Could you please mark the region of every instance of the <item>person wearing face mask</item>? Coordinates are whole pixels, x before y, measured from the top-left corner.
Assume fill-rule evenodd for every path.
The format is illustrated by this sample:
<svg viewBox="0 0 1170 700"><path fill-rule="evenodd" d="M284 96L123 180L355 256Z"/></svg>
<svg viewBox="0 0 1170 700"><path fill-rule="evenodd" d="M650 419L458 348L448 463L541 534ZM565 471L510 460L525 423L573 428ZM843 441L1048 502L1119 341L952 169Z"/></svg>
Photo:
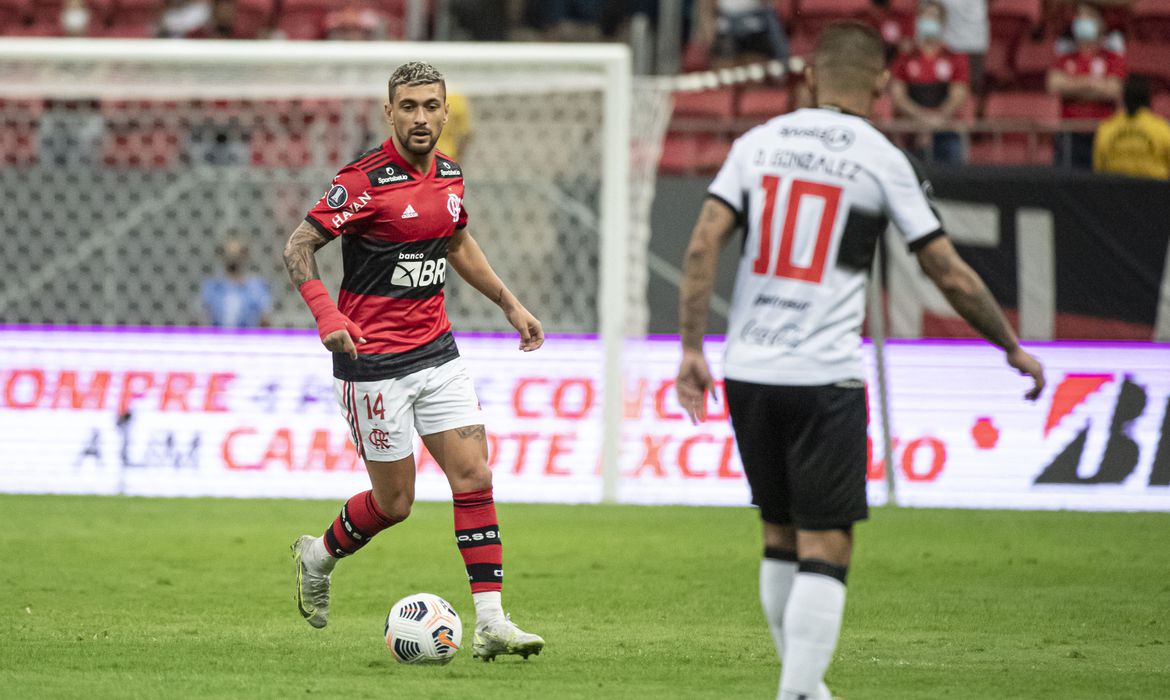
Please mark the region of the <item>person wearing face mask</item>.
<svg viewBox="0 0 1170 700"><path fill-rule="evenodd" d="M205 323L220 328L241 328L269 326L268 316L271 306L271 297L267 282L259 276L247 273L247 247L237 238L227 238L219 249L224 273L204 280L201 289L201 299Z"/></svg>
<svg viewBox="0 0 1170 700"><path fill-rule="evenodd" d="M1062 119L1089 120L1105 120L1113 114L1121 98L1122 84L1127 72L1123 56L1107 49L1102 45L1103 19L1100 9L1091 3L1079 3L1071 30L1077 46L1074 52L1058 58L1047 74L1047 91L1062 98ZM1085 169L1092 168L1093 130L1059 134L1056 142L1055 164Z"/></svg>
<svg viewBox="0 0 1170 700"><path fill-rule="evenodd" d="M914 50L896 59L891 70L890 94L895 107L900 116L910 119L933 133L929 137L929 150L925 141L916 149L937 162L955 164L962 163L962 148L958 133L946 129L953 121L956 113L970 96L968 62L966 55L954 53L942 41L946 20L946 13L941 3L932 0L922 4L916 25Z"/></svg>

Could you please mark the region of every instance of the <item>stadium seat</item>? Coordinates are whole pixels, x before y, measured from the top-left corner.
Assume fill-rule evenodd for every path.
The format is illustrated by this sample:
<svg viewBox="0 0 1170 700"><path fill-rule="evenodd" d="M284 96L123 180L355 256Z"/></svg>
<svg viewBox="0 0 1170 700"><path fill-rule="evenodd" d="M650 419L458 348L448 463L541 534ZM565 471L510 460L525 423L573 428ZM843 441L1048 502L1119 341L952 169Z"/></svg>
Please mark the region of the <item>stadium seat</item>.
<svg viewBox="0 0 1170 700"><path fill-rule="evenodd" d="M164 7L164 0L115 0L110 16L110 27L126 27L124 31L128 34L140 31L140 27L156 25ZM121 36L127 34L115 34Z"/></svg>
<svg viewBox="0 0 1170 700"><path fill-rule="evenodd" d="M785 27L787 27L791 21L794 10L795 0L774 0L774 5Z"/></svg>
<svg viewBox="0 0 1170 700"><path fill-rule="evenodd" d="M1005 43L992 41L984 58L984 77L988 87L993 88L1001 88L1013 85L1015 81L1015 73L1012 63L1014 47Z"/></svg>
<svg viewBox="0 0 1170 700"><path fill-rule="evenodd" d="M287 39L319 39L324 37L325 21L326 16L333 6L330 0L283 0L278 13L276 27Z"/></svg>
<svg viewBox="0 0 1170 700"><path fill-rule="evenodd" d="M38 160L38 134L39 118L43 110L43 102L39 100L6 100L0 100L0 165L9 166L26 166L35 165Z"/></svg>
<svg viewBox="0 0 1170 700"><path fill-rule="evenodd" d="M718 88L693 92L679 92L674 95L674 115L678 117L705 117L719 119L729 119L735 115L735 92L733 88Z"/></svg>
<svg viewBox="0 0 1170 700"><path fill-rule="evenodd" d="M1151 108L1156 113L1165 118L1170 119L1170 93L1158 93L1153 96Z"/></svg>
<svg viewBox="0 0 1170 700"><path fill-rule="evenodd" d="M1047 73L1056 59L1054 45L1049 41L1022 41L1016 50L1015 71L1015 83L1021 90L1042 90L1045 86Z"/></svg>
<svg viewBox="0 0 1170 700"><path fill-rule="evenodd" d="M7 33L8 28L23 24L27 8L25 0L0 0L0 34Z"/></svg>
<svg viewBox="0 0 1170 700"><path fill-rule="evenodd" d="M789 92L787 88L764 87L758 87L754 89L745 89L739 98L738 112L740 116L765 120L789 111Z"/></svg>
<svg viewBox="0 0 1170 700"><path fill-rule="evenodd" d="M974 163L1019 164L1050 164L1052 160L1052 138L1050 133L1035 133L1035 126L1053 128L1060 123L1060 99L1044 92L996 92L988 95L984 108L984 115L987 122L993 125L998 121L1000 129L972 141L970 161Z"/></svg>
<svg viewBox="0 0 1170 700"><path fill-rule="evenodd" d="M989 9L989 19L992 44L1005 44L1009 46L1015 46L1021 38L1032 28L1038 26L1042 18L1042 0L993 0Z"/></svg>
<svg viewBox="0 0 1170 700"><path fill-rule="evenodd" d="M699 148L698 135L690 133L668 133L664 141L659 167L660 172L667 174L692 174L697 171L699 159Z"/></svg>
<svg viewBox="0 0 1170 700"><path fill-rule="evenodd" d="M1155 89L1170 89L1170 43L1155 43L1134 41L1127 44L1126 64L1130 73L1148 76L1152 81Z"/></svg>
<svg viewBox="0 0 1170 700"><path fill-rule="evenodd" d="M892 121L894 117L894 107L891 98L887 95L880 95L873 103L871 110L871 121L878 124L885 123Z"/></svg>
<svg viewBox="0 0 1170 700"><path fill-rule="evenodd" d="M1170 0L1139 0L1132 7L1132 24L1134 36L1139 40L1150 41L1170 41Z"/></svg>
<svg viewBox="0 0 1170 700"><path fill-rule="evenodd" d="M274 9L274 0L236 0L232 34L234 38L246 39L259 38L265 35L267 31L271 26Z"/></svg>
<svg viewBox="0 0 1170 700"><path fill-rule="evenodd" d="M795 12L792 19L792 34L803 34L810 35L815 37L825 26L834 21L844 19L864 19L870 15L872 4L867 0L799 0L795 8Z"/></svg>

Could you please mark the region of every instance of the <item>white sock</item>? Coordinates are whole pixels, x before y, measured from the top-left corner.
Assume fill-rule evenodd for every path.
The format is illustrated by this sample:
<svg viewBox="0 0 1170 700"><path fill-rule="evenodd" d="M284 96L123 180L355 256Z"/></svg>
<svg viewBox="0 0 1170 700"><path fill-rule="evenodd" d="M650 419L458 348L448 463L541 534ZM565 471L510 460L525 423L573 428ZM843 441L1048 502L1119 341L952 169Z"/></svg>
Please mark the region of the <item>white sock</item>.
<svg viewBox="0 0 1170 700"><path fill-rule="evenodd" d="M502 609L501 592L497 591L487 591L483 592L473 593L473 600L476 612L476 620L477 626L492 624L503 621L505 617Z"/></svg>
<svg viewBox="0 0 1170 700"><path fill-rule="evenodd" d="M831 661L837 642L844 610L846 589L844 583L830 576L817 573L800 572L796 575L784 617L784 651L781 677L780 700L812 700L820 698L824 674Z"/></svg>
<svg viewBox="0 0 1170 700"><path fill-rule="evenodd" d="M785 609L798 567L796 562L777 559L763 558L760 567L759 590L763 611L774 641L779 658L783 658L783 622Z"/></svg>
<svg viewBox="0 0 1170 700"><path fill-rule="evenodd" d="M332 571L337 561L329 552L322 536L314 539L312 544L309 548L308 553L310 560L310 565L314 568L323 570L328 573Z"/></svg>

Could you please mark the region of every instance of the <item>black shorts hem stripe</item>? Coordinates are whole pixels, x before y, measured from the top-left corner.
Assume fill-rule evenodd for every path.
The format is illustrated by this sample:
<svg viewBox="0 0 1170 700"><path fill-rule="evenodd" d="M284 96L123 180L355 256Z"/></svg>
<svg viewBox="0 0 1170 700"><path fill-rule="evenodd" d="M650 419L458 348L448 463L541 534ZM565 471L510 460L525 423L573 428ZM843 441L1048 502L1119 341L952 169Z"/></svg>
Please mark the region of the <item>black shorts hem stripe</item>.
<svg viewBox="0 0 1170 700"><path fill-rule="evenodd" d="M941 229L939 229L915 240L908 245L910 252L915 253L922 249L928 244L938 238L946 236L946 232Z"/></svg>

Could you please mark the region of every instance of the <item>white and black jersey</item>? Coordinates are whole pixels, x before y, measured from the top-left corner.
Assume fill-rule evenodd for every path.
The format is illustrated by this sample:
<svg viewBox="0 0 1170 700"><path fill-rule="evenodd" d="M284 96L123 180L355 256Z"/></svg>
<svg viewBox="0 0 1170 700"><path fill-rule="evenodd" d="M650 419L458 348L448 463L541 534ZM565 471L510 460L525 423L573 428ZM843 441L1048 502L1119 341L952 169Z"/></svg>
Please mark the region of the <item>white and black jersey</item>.
<svg viewBox="0 0 1170 700"><path fill-rule="evenodd" d="M736 141L726 161L709 188L709 193L737 213L745 228L745 240L735 283L726 348L725 375L732 380L774 385L821 385L862 378L860 335L865 303L865 286L877 241L891 219L913 251L941 233L939 221L927 198L928 187L907 156L864 118L825 108L796 110L752 129Z"/></svg>

